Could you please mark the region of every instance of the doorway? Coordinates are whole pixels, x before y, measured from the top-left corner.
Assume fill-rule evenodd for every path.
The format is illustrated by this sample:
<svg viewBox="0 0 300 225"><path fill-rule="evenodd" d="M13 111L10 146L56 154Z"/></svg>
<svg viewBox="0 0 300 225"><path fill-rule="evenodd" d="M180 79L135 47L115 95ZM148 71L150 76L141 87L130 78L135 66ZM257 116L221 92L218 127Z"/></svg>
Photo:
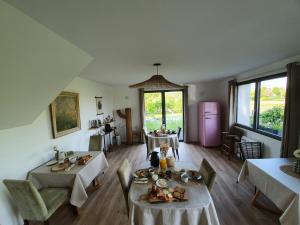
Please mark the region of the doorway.
<svg viewBox="0 0 300 225"><path fill-rule="evenodd" d="M179 140L183 142L184 124L184 112L183 108L184 104L183 91L181 90L173 90L171 91L144 91L145 115L145 119L144 124L148 131L151 131L160 129L162 124L166 124L166 129L173 130L177 132L179 126L181 129Z"/></svg>

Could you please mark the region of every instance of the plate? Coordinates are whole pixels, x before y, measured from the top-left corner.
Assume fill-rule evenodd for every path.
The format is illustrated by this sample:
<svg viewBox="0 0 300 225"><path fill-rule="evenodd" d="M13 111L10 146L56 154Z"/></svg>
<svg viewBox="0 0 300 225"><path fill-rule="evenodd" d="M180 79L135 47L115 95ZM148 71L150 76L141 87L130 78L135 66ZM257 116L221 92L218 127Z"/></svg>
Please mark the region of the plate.
<svg viewBox="0 0 300 225"><path fill-rule="evenodd" d="M68 163L62 163L64 164L59 164L55 165L52 167L51 168L52 173L53 172L57 172L62 171L68 168L69 164L68 166Z"/></svg>
<svg viewBox="0 0 300 225"><path fill-rule="evenodd" d="M48 162L47 161L46 166L51 166L57 164L58 161L56 160L52 160Z"/></svg>
<svg viewBox="0 0 300 225"><path fill-rule="evenodd" d="M165 179L159 179L156 181L156 185L161 188L167 188L168 186L168 181Z"/></svg>
<svg viewBox="0 0 300 225"><path fill-rule="evenodd" d="M200 180L202 177L200 172L195 170L188 170L187 173L188 177L193 180Z"/></svg>

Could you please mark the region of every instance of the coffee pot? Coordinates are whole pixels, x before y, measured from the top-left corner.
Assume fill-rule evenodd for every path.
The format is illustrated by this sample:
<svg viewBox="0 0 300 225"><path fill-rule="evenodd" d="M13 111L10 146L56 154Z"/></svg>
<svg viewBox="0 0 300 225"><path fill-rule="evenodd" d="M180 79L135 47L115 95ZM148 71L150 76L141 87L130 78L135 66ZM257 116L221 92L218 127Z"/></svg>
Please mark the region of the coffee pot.
<svg viewBox="0 0 300 225"><path fill-rule="evenodd" d="M149 158L151 166L156 167L160 166L159 165L159 157L158 152L154 151L148 155L150 155L150 156Z"/></svg>

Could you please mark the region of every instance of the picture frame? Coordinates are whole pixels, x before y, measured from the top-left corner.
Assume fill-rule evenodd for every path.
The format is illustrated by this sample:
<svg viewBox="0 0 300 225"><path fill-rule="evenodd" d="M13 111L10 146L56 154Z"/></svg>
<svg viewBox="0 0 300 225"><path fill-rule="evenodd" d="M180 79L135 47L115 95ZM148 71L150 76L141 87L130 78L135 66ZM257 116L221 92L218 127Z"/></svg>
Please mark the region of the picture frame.
<svg viewBox="0 0 300 225"><path fill-rule="evenodd" d="M102 97L99 97L95 96L96 104L96 115L102 115L103 114L103 110Z"/></svg>
<svg viewBox="0 0 300 225"><path fill-rule="evenodd" d="M57 138L77 131L81 129L80 111L79 102L79 93L67 92L61 92L56 98L50 105L50 112L52 128L53 138Z"/></svg>

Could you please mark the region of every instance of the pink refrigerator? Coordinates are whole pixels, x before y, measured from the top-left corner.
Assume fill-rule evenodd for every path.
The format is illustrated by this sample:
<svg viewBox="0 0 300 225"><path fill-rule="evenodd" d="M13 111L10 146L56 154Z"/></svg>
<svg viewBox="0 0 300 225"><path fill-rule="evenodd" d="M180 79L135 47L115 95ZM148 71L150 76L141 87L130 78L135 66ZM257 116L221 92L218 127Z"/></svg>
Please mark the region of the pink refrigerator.
<svg viewBox="0 0 300 225"><path fill-rule="evenodd" d="M220 103L216 102L199 102L198 108L199 124L199 139L200 145L204 146L205 147L216 147L221 145L221 110Z"/></svg>

